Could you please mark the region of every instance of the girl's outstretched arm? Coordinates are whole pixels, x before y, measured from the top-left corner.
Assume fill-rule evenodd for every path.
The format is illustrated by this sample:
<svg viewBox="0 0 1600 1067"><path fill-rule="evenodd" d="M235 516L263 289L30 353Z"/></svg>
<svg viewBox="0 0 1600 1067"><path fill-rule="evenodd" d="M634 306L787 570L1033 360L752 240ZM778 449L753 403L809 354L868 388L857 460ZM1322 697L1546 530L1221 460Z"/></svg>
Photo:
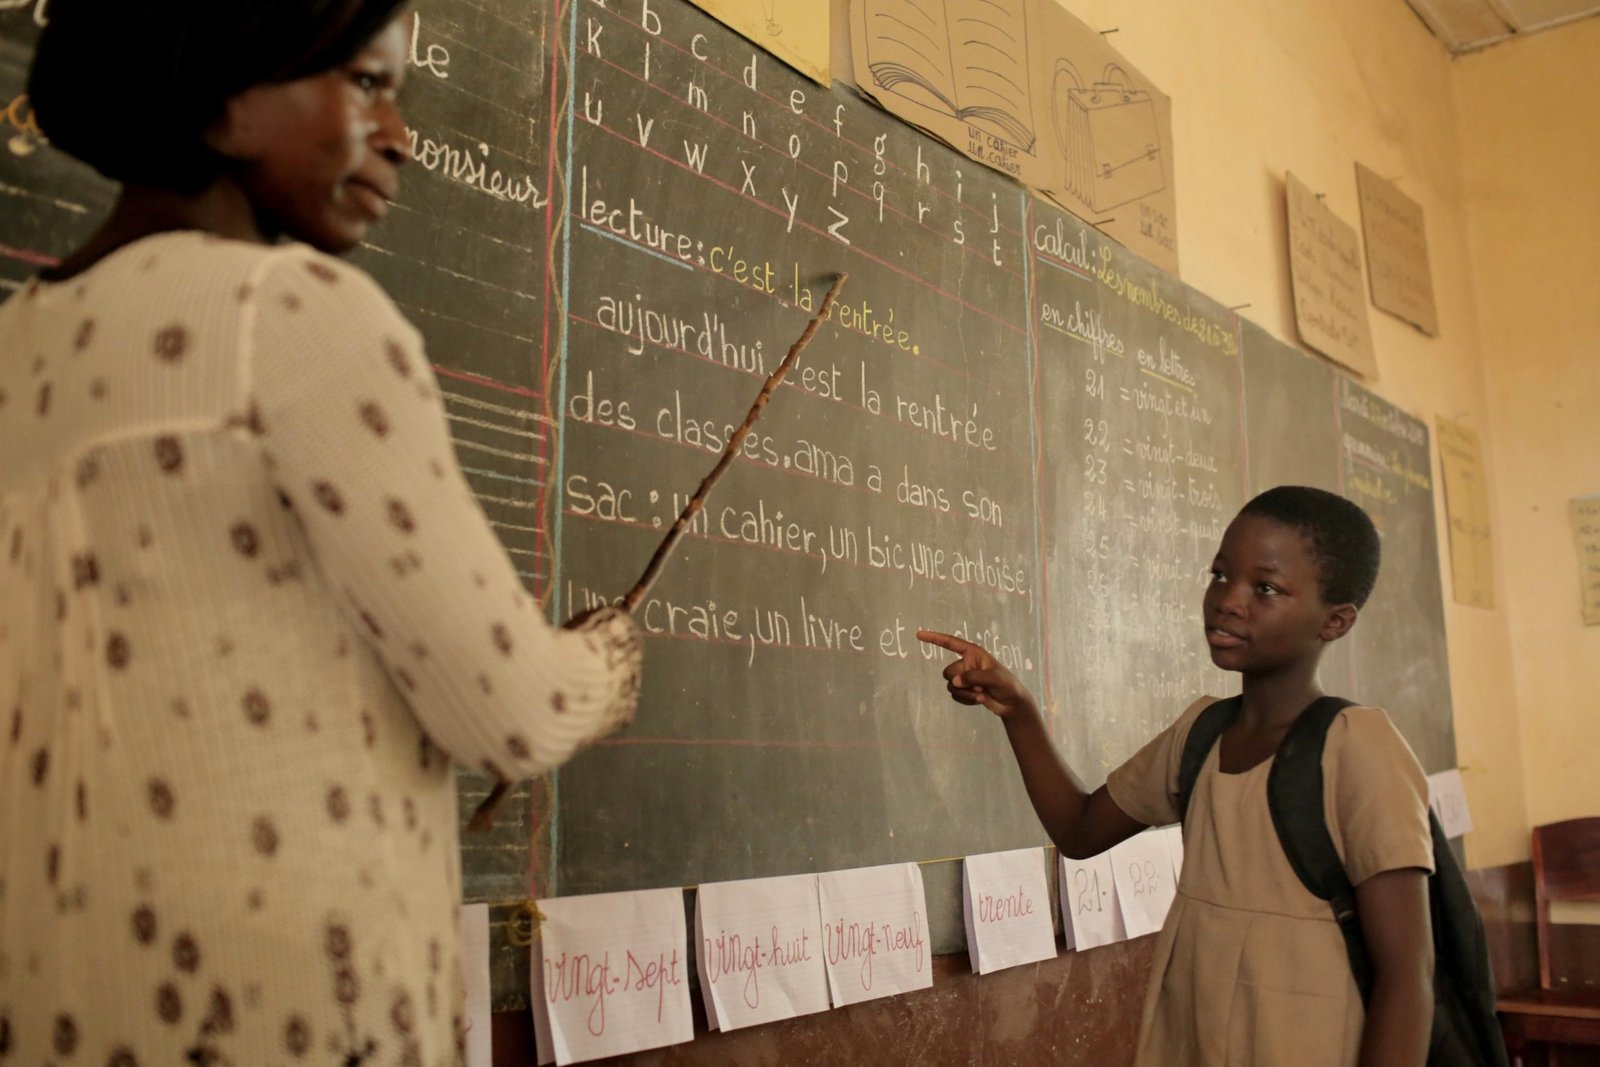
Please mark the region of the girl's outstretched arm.
<svg viewBox="0 0 1600 1067"><path fill-rule="evenodd" d="M1427 1058L1433 1015L1432 975L1434 955L1425 869L1409 868L1379 872L1356 887L1356 904L1373 973L1373 987L1367 1003L1359 1058L1360 1067L1422 1067Z"/></svg>
<svg viewBox="0 0 1600 1067"><path fill-rule="evenodd" d="M960 657L945 667L943 673L951 698L966 705L982 705L1002 720L1034 811L1053 842L1069 858L1086 858L1100 853L1144 829L1145 825L1124 814L1103 786L1090 794L1060 756L1031 693L982 646L948 634L924 630L917 632L919 640L945 649Z"/></svg>

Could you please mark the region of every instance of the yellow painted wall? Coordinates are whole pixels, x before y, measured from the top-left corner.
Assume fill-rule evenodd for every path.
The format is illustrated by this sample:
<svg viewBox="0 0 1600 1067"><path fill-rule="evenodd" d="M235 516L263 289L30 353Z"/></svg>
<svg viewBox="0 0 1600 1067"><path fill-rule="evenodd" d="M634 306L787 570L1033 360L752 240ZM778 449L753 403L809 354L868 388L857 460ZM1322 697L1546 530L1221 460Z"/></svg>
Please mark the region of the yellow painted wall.
<svg viewBox="0 0 1600 1067"><path fill-rule="evenodd" d="M1600 493L1600 20L1592 19L1456 61L1457 88L1466 148L1463 169L1480 325L1490 394L1502 572L1511 591L1508 616L1530 825L1600 813L1600 627L1581 626L1575 549L1565 513L1572 496Z"/></svg>

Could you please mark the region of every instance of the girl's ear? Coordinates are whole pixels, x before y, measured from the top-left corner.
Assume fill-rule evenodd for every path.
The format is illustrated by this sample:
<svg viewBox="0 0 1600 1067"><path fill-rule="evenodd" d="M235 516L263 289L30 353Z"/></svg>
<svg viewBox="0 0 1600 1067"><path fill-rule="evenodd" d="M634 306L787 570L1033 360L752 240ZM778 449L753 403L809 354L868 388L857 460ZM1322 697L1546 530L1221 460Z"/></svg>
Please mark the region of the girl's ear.
<svg viewBox="0 0 1600 1067"><path fill-rule="evenodd" d="M1321 639L1326 642L1336 641L1346 635L1354 626L1358 616L1358 610L1355 605L1346 603L1334 606L1329 611L1319 632Z"/></svg>

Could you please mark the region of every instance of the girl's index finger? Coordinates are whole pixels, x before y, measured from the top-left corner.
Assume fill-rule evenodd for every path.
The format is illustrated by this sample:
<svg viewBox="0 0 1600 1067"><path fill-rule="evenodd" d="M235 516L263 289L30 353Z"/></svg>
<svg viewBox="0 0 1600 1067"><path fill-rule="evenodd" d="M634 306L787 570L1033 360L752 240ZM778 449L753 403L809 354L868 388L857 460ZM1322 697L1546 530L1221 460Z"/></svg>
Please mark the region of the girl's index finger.
<svg viewBox="0 0 1600 1067"><path fill-rule="evenodd" d="M928 630L918 630L915 635L919 641L940 647L959 655L964 655L968 651L977 647L971 643L953 635L941 632Z"/></svg>

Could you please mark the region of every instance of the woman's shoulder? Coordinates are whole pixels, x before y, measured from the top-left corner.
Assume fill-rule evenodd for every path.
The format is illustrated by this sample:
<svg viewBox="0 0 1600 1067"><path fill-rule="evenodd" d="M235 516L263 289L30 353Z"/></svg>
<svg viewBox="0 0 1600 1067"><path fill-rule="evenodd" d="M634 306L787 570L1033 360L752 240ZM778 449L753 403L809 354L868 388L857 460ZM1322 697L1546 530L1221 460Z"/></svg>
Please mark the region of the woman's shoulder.
<svg viewBox="0 0 1600 1067"><path fill-rule="evenodd" d="M28 285L28 296L44 302L104 302L143 304L181 299L192 308L245 312L257 309L269 292L281 307L294 307L304 300L298 291L338 287L340 304L352 312L366 308L397 314L391 301L368 275L358 268L299 243L269 244L231 239L201 231L185 230L150 235L116 249L85 270L55 281L44 275Z"/></svg>
<svg viewBox="0 0 1600 1067"><path fill-rule="evenodd" d="M299 242L268 244L233 239L198 231L183 231L150 236L119 250L88 273L142 274L161 284L187 283L197 288L225 288L241 306L249 307L269 291L280 293L304 289L337 288L343 301L370 302L392 309L393 304L373 279L358 267ZM292 305L293 299L279 296L281 301Z"/></svg>
<svg viewBox="0 0 1600 1067"><path fill-rule="evenodd" d="M262 259L257 270L257 300L265 309L296 312L304 310L331 312L343 318L376 315L386 319L400 319L402 315L392 300L369 274L354 265L303 244L294 243L274 246L269 257Z"/></svg>
<svg viewBox="0 0 1600 1067"><path fill-rule="evenodd" d="M364 270L342 259L319 251L304 243L290 242L270 246L260 261L260 268L263 274L327 286L345 285L381 293L379 286Z"/></svg>
<svg viewBox="0 0 1600 1067"><path fill-rule="evenodd" d="M150 261L174 261L174 268L186 266L195 275L217 279L244 276L247 288L241 288L235 293L241 304L250 305L265 293L324 288L338 289L342 299L373 300L392 307L392 303L373 279L360 268L299 242L268 244L234 240L203 233L172 234L168 246L151 250Z"/></svg>
<svg viewBox="0 0 1600 1067"><path fill-rule="evenodd" d="M353 339L365 336L396 341L409 348L420 348L421 341L411 323L377 282L361 268L299 242L255 247L239 241L210 241L211 255L226 258L235 257L249 268L235 294L244 313L243 325L255 337L254 344L290 343L303 349L307 342L349 344Z"/></svg>

